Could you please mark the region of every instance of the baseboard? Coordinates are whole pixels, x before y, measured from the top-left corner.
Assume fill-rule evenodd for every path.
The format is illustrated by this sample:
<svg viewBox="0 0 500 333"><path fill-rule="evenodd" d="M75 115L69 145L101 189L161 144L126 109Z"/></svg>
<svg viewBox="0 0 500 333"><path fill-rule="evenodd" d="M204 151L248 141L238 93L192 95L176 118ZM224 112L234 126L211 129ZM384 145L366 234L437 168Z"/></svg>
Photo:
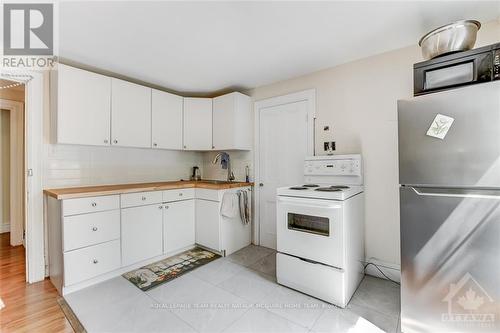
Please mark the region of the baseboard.
<svg viewBox="0 0 500 333"><path fill-rule="evenodd" d="M400 276L401 269L399 265L382 261L375 258L365 258L365 265L371 263L377 265L380 270L391 279L395 281L400 282L401 277ZM365 274L385 279L388 279L383 275L382 275L378 269L372 265L366 267Z"/></svg>
<svg viewBox="0 0 500 333"><path fill-rule="evenodd" d="M10 223L4 223L0 225L0 234L10 232Z"/></svg>

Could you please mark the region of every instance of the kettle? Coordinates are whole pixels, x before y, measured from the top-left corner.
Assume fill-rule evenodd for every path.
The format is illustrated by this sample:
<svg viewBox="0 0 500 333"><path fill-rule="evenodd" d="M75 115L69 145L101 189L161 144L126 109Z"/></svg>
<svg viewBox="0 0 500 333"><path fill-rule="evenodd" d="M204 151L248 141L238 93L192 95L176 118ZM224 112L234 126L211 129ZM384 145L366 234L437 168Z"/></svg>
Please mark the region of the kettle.
<svg viewBox="0 0 500 333"><path fill-rule="evenodd" d="M197 166L193 166L192 169L192 174L190 178L190 180L201 180L201 176L199 167Z"/></svg>

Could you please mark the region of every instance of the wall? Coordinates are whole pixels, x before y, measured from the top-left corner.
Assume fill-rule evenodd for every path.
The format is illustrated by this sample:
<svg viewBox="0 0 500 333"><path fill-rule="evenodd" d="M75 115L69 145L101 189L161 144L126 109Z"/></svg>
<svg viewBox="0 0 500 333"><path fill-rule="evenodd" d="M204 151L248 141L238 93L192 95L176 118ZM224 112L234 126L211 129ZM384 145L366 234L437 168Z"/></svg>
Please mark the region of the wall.
<svg viewBox="0 0 500 333"><path fill-rule="evenodd" d="M7 227L10 223L10 111L6 110L0 110L0 155L1 159L0 164L0 231L8 231Z"/></svg>
<svg viewBox="0 0 500 333"><path fill-rule="evenodd" d="M415 45L338 66L296 78L256 88L251 93L254 101L312 88L317 92L316 151L319 155L322 151L323 141L337 141L337 153L362 153L364 161L365 190L366 198L366 256L393 267L399 267L400 258L399 241L399 212L397 146L397 100L412 97L412 66L415 62L422 61L419 47ZM500 20L484 24L479 33L476 47L494 43L500 41ZM323 125L330 125L331 131L323 134Z"/></svg>

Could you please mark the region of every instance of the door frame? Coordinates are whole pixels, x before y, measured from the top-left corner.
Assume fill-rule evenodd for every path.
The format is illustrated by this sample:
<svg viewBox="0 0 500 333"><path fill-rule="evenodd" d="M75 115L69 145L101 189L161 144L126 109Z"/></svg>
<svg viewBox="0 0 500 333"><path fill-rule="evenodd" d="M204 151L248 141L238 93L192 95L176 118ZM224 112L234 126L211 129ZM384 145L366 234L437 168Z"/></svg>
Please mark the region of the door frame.
<svg viewBox="0 0 500 333"><path fill-rule="evenodd" d="M316 89L309 89L306 90L279 96L264 99L254 102L254 162L255 184L254 189L255 211L254 226L253 230L254 236L254 244L260 245L260 160L260 113L262 109L298 102L307 101L308 103L308 155L313 156L315 153L315 135L314 131L315 127L316 111Z"/></svg>
<svg viewBox="0 0 500 333"><path fill-rule="evenodd" d="M24 174L25 180L25 232L26 279L29 284L30 283L41 281L45 278L45 241L43 201L44 202L42 177L43 169L43 146L44 138L43 134L44 110L49 107L48 100L45 96L48 92L48 77L47 73L32 71L26 71L21 75L16 75L16 72L8 73L2 73L2 77L10 81L21 82L25 84L24 120L25 132L25 144L24 148L25 160ZM29 177L27 170L33 170ZM17 78L24 77L29 79L15 79Z"/></svg>
<svg viewBox="0 0 500 333"><path fill-rule="evenodd" d="M19 165L19 158L21 155L24 163L24 147L19 140L19 132L20 129L24 138L24 104L23 102L0 99L0 109L8 110L10 114L10 176L10 186L9 190L11 199L10 204L10 215L9 219L10 225L10 242L11 246L15 246L23 244L23 233L25 222L23 218L21 202L25 199L21 189L24 172L20 171L24 169L23 165ZM21 228L18 221L22 221ZM17 198L13 201L12 198Z"/></svg>

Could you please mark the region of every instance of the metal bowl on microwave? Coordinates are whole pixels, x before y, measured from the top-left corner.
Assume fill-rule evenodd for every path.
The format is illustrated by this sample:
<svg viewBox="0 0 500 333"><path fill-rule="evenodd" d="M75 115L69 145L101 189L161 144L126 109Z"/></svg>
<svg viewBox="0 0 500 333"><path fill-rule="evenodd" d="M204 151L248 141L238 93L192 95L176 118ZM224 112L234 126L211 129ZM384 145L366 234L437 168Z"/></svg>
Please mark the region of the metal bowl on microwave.
<svg viewBox="0 0 500 333"><path fill-rule="evenodd" d="M421 38L419 42L424 59L427 60L440 56L456 52L469 50L473 48L476 40L477 33L481 26L480 22L473 20L462 20L438 28L428 33Z"/></svg>

